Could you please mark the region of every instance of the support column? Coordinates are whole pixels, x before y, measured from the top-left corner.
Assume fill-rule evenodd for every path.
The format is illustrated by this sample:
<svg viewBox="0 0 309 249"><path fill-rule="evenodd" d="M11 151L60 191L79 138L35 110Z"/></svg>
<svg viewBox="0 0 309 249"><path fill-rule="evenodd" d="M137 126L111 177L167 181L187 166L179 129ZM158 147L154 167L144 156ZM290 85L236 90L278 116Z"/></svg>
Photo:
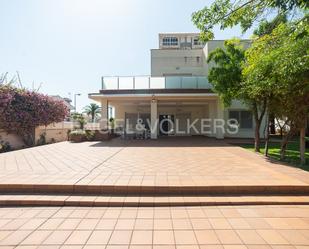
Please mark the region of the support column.
<svg viewBox="0 0 309 249"><path fill-rule="evenodd" d="M223 105L220 100L219 98L216 102L216 107L217 113L215 122L216 138L219 139L223 139L224 137L224 131L225 127L224 122L225 124L224 117L224 109Z"/></svg>
<svg viewBox="0 0 309 249"><path fill-rule="evenodd" d="M104 130L104 131L108 130L108 101L107 99L103 99L102 101L101 99L101 115L100 126L100 130Z"/></svg>
<svg viewBox="0 0 309 249"><path fill-rule="evenodd" d="M158 135L158 123L157 112L157 100L151 100L151 128L150 126L151 132L151 139L157 139Z"/></svg>

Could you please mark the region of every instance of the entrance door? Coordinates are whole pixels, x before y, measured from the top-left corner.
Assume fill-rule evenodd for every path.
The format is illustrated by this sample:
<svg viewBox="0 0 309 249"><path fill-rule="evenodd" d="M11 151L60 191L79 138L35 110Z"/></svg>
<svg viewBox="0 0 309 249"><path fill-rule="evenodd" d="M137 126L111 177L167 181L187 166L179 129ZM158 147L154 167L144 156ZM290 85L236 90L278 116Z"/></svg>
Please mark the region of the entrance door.
<svg viewBox="0 0 309 249"><path fill-rule="evenodd" d="M188 131L188 120L190 123L191 117L191 113L180 113L176 115L176 119L177 121L176 125L178 125L178 127L176 127L176 135L179 136L188 136L190 135L190 131Z"/></svg>
<svg viewBox="0 0 309 249"><path fill-rule="evenodd" d="M174 135L175 131L174 128L174 115L171 115L167 114L165 115L159 115L159 134L162 136Z"/></svg>

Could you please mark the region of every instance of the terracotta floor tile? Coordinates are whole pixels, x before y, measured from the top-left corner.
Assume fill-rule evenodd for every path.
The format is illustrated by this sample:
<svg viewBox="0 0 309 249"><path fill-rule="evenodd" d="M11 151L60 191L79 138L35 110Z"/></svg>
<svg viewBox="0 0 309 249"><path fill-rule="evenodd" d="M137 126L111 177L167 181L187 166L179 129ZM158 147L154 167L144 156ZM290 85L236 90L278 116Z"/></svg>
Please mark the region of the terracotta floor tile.
<svg viewBox="0 0 309 249"><path fill-rule="evenodd" d="M152 244L152 240L153 232L151 231L146 230L142 231L143 230L139 231L133 231L131 242L131 244L136 245L143 245Z"/></svg>
<svg viewBox="0 0 309 249"><path fill-rule="evenodd" d="M224 249L246 249L248 248L244 245L224 245L224 247L223 245Z"/></svg>
<svg viewBox="0 0 309 249"><path fill-rule="evenodd" d="M134 228L135 223L135 219L119 219L116 224L115 229L118 230L129 230Z"/></svg>
<svg viewBox="0 0 309 249"><path fill-rule="evenodd" d="M245 218L246 222L254 229L271 229L271 227L269 223L267 223L265 219L261 218Z"/></svg>
<svg viewBox="0 0 309 249"><path fill-rule="evenodd" d="M54 231L50 234L49 235L46 239L47 240L44 240L43 244L52 245L62 245L70 235L73 232L71 231L61 231L58 230Z"/></svg>
<svg viewBox="0 0 309 249"><path fill-rule="evenodd" d="M98 220L96 219L82 219L81 221L76 228L78 230L87 230L94 229L96 226L98 222Z"/></svg>
<svg viewBox="0 0 309 249"><path fill-rule="evenodd" d="M223 246L221 245L200 245L200 249L223 249Z"/></svg>
<svg viewBox="0 0 309 249"><path fill-rule="evenodd" d="M90 231L73 231L69 237L65 242L65 244L72 245L77 245L81 244L81 245L85 244L89 237L92 232Z"/></svg>
<svg viewBox="0 0 309 249"><path fill-rule="evenodd" d="M108 245L107 244L106 249L129 249L129 245Z"/></svg>
<svg viewBox="0 0 309 249"><path fill-rule="evenodd" d="M216 233L218 237L222 244L229 245L238 244L242 244L242 242L237 233L232 230L215 230Z"/></svg>
<svg viewBox="0 0 309 249"><path fill-rule="evenodd" d="M289 244L287 240L283 238L283 236L275 230L257 230L257 233L269 244L273 245L280 244L282 245Z"/></svg>
<svg viewBox="0 0 309 249"><path fill-rule="evenodd" d="M309 240L308 236L307 239L300 231L296 230L281 230L279 231L278 231L290 244L295 245L308 245L309 247Z"/></svg>
<svg viewBox="0 0 309 249"><path fill-rule="evenodd" d="M152 249L152 245L130 245L129 249Z"/></svg>
<svg viewBox="0 0 309 249"><path fill-rule="evenodd" d="M85 249L105 249L106 247L106 245L101 245L103 244L99 245L87 245L87 244L82 248Z"/></svg>
<svg viewBox="0 0 309 249"><path fill-rule="evenodd" d="M153 228L153 219L137 219L136 218L135 223L134 229L141 230L152 230Z"/></svg>
<svg viewBox="0 0 309 249"><path fill-rule="evenodd" d="M158 245L156 244L166 245L170 245L175 244L174 234L172 230L160 230L158 231L154 231L154 235L153 244Z"/></svg>
<svg viewBox="0 0 309 249"><path fill-rule="evenodd" d="M209 218L209 221L213 229L231 229L231 225L229 223L227 219L223 218Z"/></svg>
<svg viewBox="0 0 309 249"><path fill-rule="evenodd" d="M176 245L176 248L179 249L199 249L199 246L195 245Z"/></svg>
<svg viewBox="0 0 309 249"><path fill-rule="evenodd" d="M154 230L169 230L173 229L173 224L171 219L154 219Z"/></svg>
<svg viewBox="0 0 309 249"><path fill-rule="evenodd" d="M220 242L216 234L213 230L196 230L195 233L197 240L199 244L220 244Z"/></svg>
<svg viewBox="0 0 309 249"><path fill-rule="evenodd" d="M20 227L20 229L25 230L33 230L37 228L47 220L45 219L40 219L34 218L27 221L27 222Z"/></svg>
<svg viewBox="0 0 309 249"><path fill-rule="evenodd" d="M65 230L63 229L71 230L76 229L76 228L81 221L81 219L66 219L56 228L58 229Z"/></svg>
<svg viewBox="0 0 309 249"><path fill-rule="evenodd" d="M212 228L210 223L208 219L191 219L191 224L192 222L193 229L210 229Z"/></svg>
<svg viewBox="0 0 309 249"><path fill-rule="evenodd" d="M109 244L114 245L129 245L132 233L132 231L128 231L116 230L115 231L114 230L110 239Z"/></svg>
<svg viewBox="0 0 309 249"><path fill-rule="evenodd" d="M0 245L3 246L17 245L27 237L31 232L32 231L14 231L2 240L0 241Z"/></svg>
<svg viewBox="0 0 309 249"><path fill-rule="evenodd" d="M96 228L97 229L111 230L114 229L117 222L117 219L102 219L100 220L99 221L97 225Z"/></svg>
<svg viewBox="0 0 309 249"><path fill-rule="evenodd" d="M47 231L43 230L41 231L35 231L26 238L26 239L21 242L22 245L37 245L42 243L51 233L51 231Z"/></svg>
<svg viewBox="0 0 309 249"><path fill-rule="evenodd" d="M153 249L175 249L177 248L173 245L153 245Z"/></svg>
<svg viewBox="0 0 309 249"><path fill-rule="evenodd" d="M174 219L172 220L173 224L173 229L176 230L191 229L192 229L191 221L188 219Z"/></svg>
<svg viewBox="0 0 309 249"><path fill-rule="evenodd" d="M194 232L191 230L176 230L174 231L175 241L177 245L181 245L192 244L192 245L197 244L197 241Z"/></svg>
<svg viewBox="0 0 309 249"><path fill-rule="evenodd" d="M237 233L239 237L240 237L244 244L253 244L255 245L266 244L265 240L262 239L262 238L256 231L252 230L236 230Z"/></svg>
<svg viewBox="0 0 309 249"><path fill-rule="evenodd" d="M47 229L45 230L56 229L62 222L63 224L63 219L59 218L54 218L56 219L52 218L54 219L50 219L45 222L41 225L39 229Z"/></svg>
<svg viewBox="0 0 309 249"><path fill-rule="evenodd" d="M98 245L104 245L108 244L110 238L112 233L112 230L99 230L101 231L95 230L91 235L88 240L87 243L87 245L93 245L91 244Z"/></svg>

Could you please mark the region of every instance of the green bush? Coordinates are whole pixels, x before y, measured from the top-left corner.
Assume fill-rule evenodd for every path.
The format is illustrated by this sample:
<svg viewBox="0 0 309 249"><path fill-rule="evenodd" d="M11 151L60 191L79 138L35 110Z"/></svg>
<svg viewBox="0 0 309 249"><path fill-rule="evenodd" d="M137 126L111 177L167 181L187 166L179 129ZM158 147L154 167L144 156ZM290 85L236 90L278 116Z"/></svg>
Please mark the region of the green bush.
<svg viewBox="0 0 309 249"><path fill-rule="evenodd" d="M95 135L94 131L86 130L74 130L69 133L69 137L70 141L78 142L87 141L91 141L93 140Z"/></svg>
<svg viewBox="0 0 309 249"><path fill-rule="evenodd" d="M0 153L5 152L11 151L12 149L11 145L7 142L1 140L0 143Z"/></svg>
<svg viewBox="0 0 309 249"><path fill-rule="evenodd" d="M86 130L85 133L86 133L86 137L88 141L92 141L93 140L95 136L95 132L90 130Z"/></svg>

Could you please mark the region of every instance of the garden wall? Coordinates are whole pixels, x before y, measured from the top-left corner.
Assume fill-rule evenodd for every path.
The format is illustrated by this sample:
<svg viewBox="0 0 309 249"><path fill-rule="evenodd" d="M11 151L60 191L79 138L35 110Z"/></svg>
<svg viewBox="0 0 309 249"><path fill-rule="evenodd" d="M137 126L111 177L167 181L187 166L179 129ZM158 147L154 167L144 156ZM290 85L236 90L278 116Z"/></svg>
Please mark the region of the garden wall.
<svg viewBox="0 0 309 249"><path fill-rule="evenodd" d="M24 143L20 137L12 132L13 133L8 133L5 131L0 129L0 141L8 142L14 149L18 149L23 147L24 145Z"/></svg>
<svg viewBox="0 0 309 249"><path fill-rule="evenodd" d="M46 144L47 143L60 142L69 140L68 139L68 132L69 130L73 130L74 127L78 127L78 124L77 124L73 122L59 122L61 123L57 123L46 126L40 126L35 129L35 140L36 144L42 134L45 133ZM12 148L17 149L23 148L25 145L21 138L13 132L9 133L5 131L0 129L0 141L8 142L12 147ZM98 130L99 128L99 124L97 123L89 123L85 125L85 129L90 130Z"/></svg>
<svg viewBox="0 0 309 249"><path fill-rule="evenodd" d="M80 126L76 123L72 122L62 122L58 123L52 124L46 127L44 126L40 126L36 128L35 133L35 141L37 142L41 135L45 132L45 136L47 144L48 143L66 141L68 140L68 131L75 129L73 128ZM91 124L93 123L88 123L84 126L86 130L98 130L99 128L99 124L97 123Z"/></svg>

